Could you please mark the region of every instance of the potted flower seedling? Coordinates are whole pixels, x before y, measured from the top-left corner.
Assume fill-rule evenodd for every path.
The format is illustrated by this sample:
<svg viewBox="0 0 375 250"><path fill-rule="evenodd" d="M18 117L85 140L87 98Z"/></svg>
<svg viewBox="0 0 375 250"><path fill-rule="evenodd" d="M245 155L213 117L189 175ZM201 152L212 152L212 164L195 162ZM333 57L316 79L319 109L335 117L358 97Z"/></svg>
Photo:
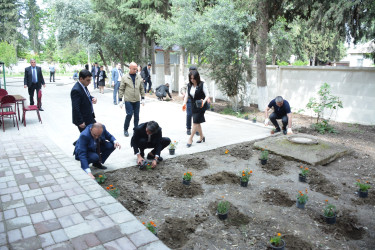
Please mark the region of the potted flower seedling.
<svg viewBox="0 0 375 250"><path fill-rule="evenodd" d="M283 250L285 248L285 244L284 240L281 239L281 233L277 233L277 236L271 237L270 242L270 246L272 249Z"/></svg>
<svg viewBox="0 0 375 250"><path fill-rule="evenodd" d="M248 114L247 113L244 117L245 120L248 120L249 116L248 118Z"/></svg>
<svg viewBox="0 0 375 250"><path fill-rule="evenodd" d="M273 135L274 133L275 135L275 128L273 128L270 133Z"/></svg>
<svg viewBox="0 0 375 250"><path fill-rule="evenodd" d="M96 179L96 180L99 184L103 184L107 178L104 174L100 174Z"/></svg>
<svg viewBox="0 0 375 250"><path fill-rule="evenodd" d="M306 178L309 172L309 168L301 166L300 167L301 172L299 174L299 181L302 182L306 182Z"/></svg>
<svg viewBox="0 0 375 250"><path fill-rule="evenodd" d="M212 104L210 104L210 110L213 111L214 111L214 105Z"/></svg>
<svg viewBox="0 0 375 250"><path fill-rule="evenodd" d="M336 207L333 205L328 203L328 200L325 200L324 216L327 223L330 224L335 224L336 222Z"/></svg>
<svg viewBox="0 0 375 250"><path fill-rule="evenodd" d="M174 155L175 154L175 150L177 146L178 142L176 141L174 141L170 143L169 146L169 153L170 155Z"/></svg>
<svg viewBox="0 0 375 250"><path fill-rule="evenodd" d="M262 147L261 151L260 160L262 165L265 165L267 162L269 153L267 149L263 149Z"/></svg>
<svg viewBox="0 0 375 250"><path fill-rule="evenodd" d="M305 205L308 200L307 192L308 193L307 189L306 188L305 190L305 194L302 193L302 191L299 191L297 197L297 204L296 204L298 208L303 209L305 208Z"/></svg>
<svg viewBox="0 0 375 250"><path fill-rule="evenodd" d="M119 190L116 188L112 186L114 185L110 185L106 187L107 191L110 195L116 199L117 199L120 194L120 190Z"/></svg>
<svg viewBox="0 0 375 250"><path fill-rule="evenodd" d="M362 182L358 179L356 183L356 184L359 188L358 192L359 196L359 197L364 198L368 197L368 188L369 190L371 186L367 180L365 183L360 183Z"/></svg>
<svg viewBox="0 0 375 250"><path fill-rule="evenodd" d="M252 120L253 123L256 123L257 119L257 117L255 115Z"/></svg>
<svg viewBox="0 0 375 250"><path fill-rule="evenodd" d="M183 179L183 184L186 185L190 185L192 177L192 173L190 172L186 172L185 174L184 172Z"/></svg>
<svg viewBox="0 0 375 250"><path fill-rule="evenodd" d="M241 172L240 183L242 187L247 187L248 185L249 179L251 176L252 172L251 170L249 171L245 170L247 171L243 171Z"/></svg>
<svg viewBox="0 0 375 250"><path fill-rule="evenodd" d="M150 96L151 95L153 94L153 93L151 89L149 91Z"/></svg>
<svg viewBox="0 0 375 250"><path fill-rule="evenodd" d="M218 204L217 210L218 216L220 220L224 220L227 219L228 215L228 212L230 207L230 203L227 201L220 201Z"/></svg>
<svg viewBox="0 0 375 250"><path fill-rule="evenodd" d="M157 230L158 232L156 225L153 221L148 222L147 224L144 222L141 223L146 226L146 228L156 236L157 236Z"/></svg>

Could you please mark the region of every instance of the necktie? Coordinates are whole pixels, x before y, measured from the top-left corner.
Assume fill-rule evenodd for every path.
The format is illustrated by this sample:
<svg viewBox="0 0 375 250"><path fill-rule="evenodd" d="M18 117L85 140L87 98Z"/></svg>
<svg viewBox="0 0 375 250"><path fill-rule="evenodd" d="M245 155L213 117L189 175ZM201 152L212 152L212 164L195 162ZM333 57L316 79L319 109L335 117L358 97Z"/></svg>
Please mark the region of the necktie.
<svg viewBox="0 0 375 250"><path fill-rule="evenodd" d="M85 85L84 89L89 100L91 104L92 113L94 113L92 101L91 96L89 92L89 91Z"/></svg>
<svg viewBox="0 0 375 250"><path fill-rule="evenodd" d="M96 148L98 156L99 156L99 162L101 163L102 162L101 157L100 142L100 138L99 138L95 140L96 144Z"/></svg>
<svg viewBox="0 0 375 250"><path fill-rule="evenodd" d="M151 142L151 135L148 135L148 142Z"/></svg>
<svg viewBox="0 0 375 250"><path fill-rule="evenodd" d="M34 66L32 69L32 81L33 83L37 83L36 72L36 70Z"/></svg>

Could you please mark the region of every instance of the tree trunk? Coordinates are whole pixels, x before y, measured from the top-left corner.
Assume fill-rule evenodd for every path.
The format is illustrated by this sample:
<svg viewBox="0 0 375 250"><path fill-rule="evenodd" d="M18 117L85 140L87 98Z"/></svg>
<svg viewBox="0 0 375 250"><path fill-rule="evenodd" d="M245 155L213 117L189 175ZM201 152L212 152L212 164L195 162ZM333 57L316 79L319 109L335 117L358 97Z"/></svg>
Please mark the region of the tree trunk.
<svg viewBox="0 0 375 250"><path fill-rule="evenodd" d="M105 67L107 73L109 74L109 69L106 61L104 57L103 52L101 48L99 48L98 51L99 54L101 59L102 60Z"/></svg>
<svg viewBox="0 0 375 250"><path fill-rule="evenodd" d="M257 76L258 98L258 107L261 112L265 110L268 97L267 83L266 74L266 65L267 43L266 43L268 36L268 18L269 20L268 13L269 13L268 8L268 1L259 1L259 8L257 38L257 54L256 58L257 62Z"/></svg>
<svg viewBox="0 0 375 250"><path fill-rule="evenodd" d="M141 56L141 60L140 60L142 64L145 63L147 63L146 50L147 52L147 41L145 32L142 32L142 40L141 53L140 58Z"/></svg>
<svg viewBox="0 0 375 250"><path fill-rule="evenodd" d="M151 62L152 66L151 68L152 74L151 79L153 84L157 84L156 83L156 67L155 52L154 50L155 46L155 42L152 38L151 43L151 48L149 49L149 53L151 56ZM154 86L156 85L152 85Z"/></svg>
<svg viewBox="0 0 375 250"><path fill-rule="evenodd" d="M178 90L180 95L180 89L184 86L185 82L184 72L185 66L184 60L185 58L185 48L181 47L180 50L180 56L179 73L179 83Z"/></svg>
<svg viewBox="0 0 375 250"><path fill-rule="evenodd" d="M174 84L170 81L172 80L171 78L170 61L170 52L169 48L168 48L164 50L164 72L165 80L163 84L168 83L171 85ZM173 89L172 85L170 88L171 89Z"/></svg>

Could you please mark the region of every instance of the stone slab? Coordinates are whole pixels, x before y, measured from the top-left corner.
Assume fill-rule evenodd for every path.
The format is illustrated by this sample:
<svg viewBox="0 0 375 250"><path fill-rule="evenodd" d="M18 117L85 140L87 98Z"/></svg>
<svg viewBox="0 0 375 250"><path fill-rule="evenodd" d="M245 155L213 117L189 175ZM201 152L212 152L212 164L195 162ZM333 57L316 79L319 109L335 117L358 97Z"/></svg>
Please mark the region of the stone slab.
<svg viewBox="0 0 375 250"><path fill-rule="evenodd" d="M302 144L294 143L288 140L288 136L280 135L278 136L274 136L254 143L254 147L259 149L266 148L270 152L284 157L288 159L299 161L313 165L325 165L344 155L350 151L349 149L341 145L335 144L325 141L318 139L318 144Z"/></svg>

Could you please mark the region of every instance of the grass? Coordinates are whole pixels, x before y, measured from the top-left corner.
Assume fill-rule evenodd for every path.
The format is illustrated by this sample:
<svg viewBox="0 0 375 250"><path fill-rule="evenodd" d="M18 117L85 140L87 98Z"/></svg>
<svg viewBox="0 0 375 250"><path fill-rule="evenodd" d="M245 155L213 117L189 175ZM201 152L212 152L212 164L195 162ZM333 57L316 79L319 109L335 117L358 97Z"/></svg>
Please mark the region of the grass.
<svg viewBox="0 0 375 250"><path fill-rule="evenodd" d="M240 111L237 112L230 108L231 107L227 107L218 113L221 113L219 114L229 115L236 116L234 117L240 118L244 118L245 115L248 115L250 120L251 116L248 113Z"/></svg>

